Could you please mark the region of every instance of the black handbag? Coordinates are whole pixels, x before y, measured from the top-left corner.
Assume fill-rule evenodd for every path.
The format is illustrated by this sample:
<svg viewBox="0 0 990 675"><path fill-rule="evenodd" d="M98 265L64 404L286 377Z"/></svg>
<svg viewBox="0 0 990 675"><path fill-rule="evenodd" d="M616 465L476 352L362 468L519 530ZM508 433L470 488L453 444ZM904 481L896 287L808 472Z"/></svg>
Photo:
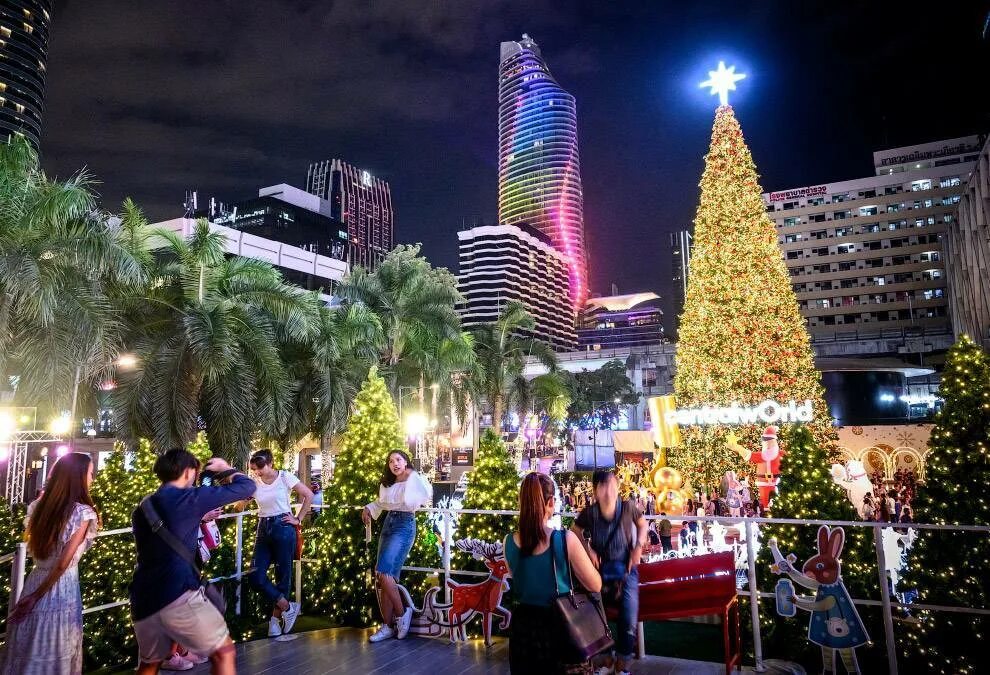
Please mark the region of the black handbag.
<svg viewBox="0 0 990 675"><path fill-rule="evenodd" d="M567 633L571 648L575 654L585 661L615 644L606 617L600 594L583 591L575 591L573 577L565 538L563 542L568 573L569 587L568 592L561 594L557 583L556 552L552 535L550 544L553 578L553 586L556 595L553 606Z"/></svg>
<svg viewBox="0 0 990 675"><path fill-rule="evenodd" d="M185 547L181 541L165 526L163 521L151 502L150 496L143 499L139 506L153 532L157 535L184 560L193 568L196 576L200 578L201 588L207 600L223 615L226 610L226 600L220 588L216 585L210 583L204 578L195 560L194 554Z"/></svg>

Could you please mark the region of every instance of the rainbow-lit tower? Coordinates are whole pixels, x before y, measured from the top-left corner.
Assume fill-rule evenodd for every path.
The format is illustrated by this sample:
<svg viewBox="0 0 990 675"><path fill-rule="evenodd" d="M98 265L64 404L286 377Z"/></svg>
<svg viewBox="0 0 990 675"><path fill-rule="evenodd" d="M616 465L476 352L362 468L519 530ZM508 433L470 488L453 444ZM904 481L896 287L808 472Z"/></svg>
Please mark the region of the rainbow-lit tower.
<svg viewBox="0 0 990 675"><path fill-rule="evenodd" d="M528 225L546 234L554 246L568 260L570 296L575 310L581 310L588 296L587 258L584 240L583 201L577 138L576 100L555 81L541 55L538 45L525 33L521 41L501 42L499 80L499 223L510 225Z"/></svg>

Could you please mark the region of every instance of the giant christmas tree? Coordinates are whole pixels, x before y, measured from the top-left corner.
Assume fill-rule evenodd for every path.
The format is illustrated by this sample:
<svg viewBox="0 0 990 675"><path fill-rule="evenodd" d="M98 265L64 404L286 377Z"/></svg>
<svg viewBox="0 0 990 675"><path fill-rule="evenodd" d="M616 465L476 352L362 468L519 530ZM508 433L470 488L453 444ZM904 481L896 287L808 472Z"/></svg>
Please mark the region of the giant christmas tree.
<svg viewBox="0 0 990 675"><path fill-rule="evenodd" d="M468 476L468 483L463 505L463 509L502 510L514 510L518 508L519 474L505 444L490 428L481 436L476 466ZM514 529L514 517L474 514L463 514L458 529L457 538L475 538L494 543L502 541L506 535Z"/></svg>
<svg viewBox="0 0 990 675"><path fill-rule="evenodd" d="M940 394L945 403L930 437L926 466L926 481L913 503L915 522L990 526L990 504L986 495L990 472L990 356L967 336L962 336L949 352L940 386ZM921 530L908 556L908 567L899 588L919 590L919 603L960 607L986 608L990 602L990 540L985 533ZM940 612L915 611L920 623L908 625L897 633L902 651L901 664L914 663L922 671L932 673L975 673L985 668L985 636L990 624L988 617Z"/></svg>
<svg viewBox="0 0 990 675"><path fill-rule="evenodd" d="M675 389L678 408L732 405L754 406L768 399L779 402L812 400L815 420L808 425L818 446L829 452L835 443L819 373L814 366L810 342L779 247L775 227L767 215L753 161L732 108L724 104L717 109L711 141L700 186L701 195L694 226L694 245L684 311L680 319L676 366ZM683 446L669 454L668 463L682 470L696 487L715 487L728 468L744 475L752 475L752 465L725 447L726 427L716 425L682 427ZM760 451L761 423L733 428L744 448ZM781 447L787 451L787 428L783 428ZM787 457L783 457L782 470L787 472Z"/></svg>

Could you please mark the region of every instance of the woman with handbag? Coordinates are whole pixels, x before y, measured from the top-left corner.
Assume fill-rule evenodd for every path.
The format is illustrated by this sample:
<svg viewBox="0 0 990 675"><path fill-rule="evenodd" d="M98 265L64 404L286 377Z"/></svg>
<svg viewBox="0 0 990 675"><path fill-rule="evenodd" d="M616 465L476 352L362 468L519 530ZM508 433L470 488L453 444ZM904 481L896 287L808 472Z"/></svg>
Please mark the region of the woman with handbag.
<svg viewBox="0 0 990 675"><path fill-rule="evenodd" d="M259 450L251 456L250 465L257 488L254 497L258 505L258 526L252 565L254 569L249 578L252 586L265 595L273 607L269 623L268 636L273 637L290 632L300 613L300 604L288 600L294 561L300 536L300 524L309 512L313 498L313 492L293 474L273 468L273 456L269 450ZM297 514L293 516L291 508L291 494L295 490L302 503ZM268 568L275 563L275 584L268 577Z"/></svg>
<svg viewBox="0 0 990 675"><path fill-rule="evenodd" d="M510 672L518 673L591 673L590 655L581 652L571 639L566 617L561 613L558 603L559 599L573 597L575 577L588 592L597 593L601 588L601 579L578 538L572 532L553 530L546 525L555 512L554 484L546 474L530 473L523 479L520 491L520 507L519 530L504 539L505 558L512 575L512 590L518 605L513 613L512 634L509 642L510 654ZM607 626L602 613L601 622L607 636Z"/></svg>
<svg viewBox="0 0 990 675"><path fill-rule="evenodd" d="M72 675L83 672L83 620L78 568L79 559L94 541L100 521L89 492L93 476L93 464L89 454L71 453L57 459L43 495L29 506L27 521L28 548L35 564L24 585L21 596L8 617L6 653L1 669L4 674Z"/></svg>

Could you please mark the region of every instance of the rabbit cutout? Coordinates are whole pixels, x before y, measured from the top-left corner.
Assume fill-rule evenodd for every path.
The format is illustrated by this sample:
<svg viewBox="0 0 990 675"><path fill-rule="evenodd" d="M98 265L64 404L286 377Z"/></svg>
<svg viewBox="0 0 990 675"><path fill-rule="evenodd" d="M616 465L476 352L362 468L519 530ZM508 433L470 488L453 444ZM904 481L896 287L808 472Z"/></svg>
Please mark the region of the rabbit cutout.
<svg viewBox="0 0 990 675"><path fill-rule="evenodd" d="M781 555L775 540L770 543L775 562L773 568L774 572L785 573L797 584L817 592L815 597L796 597L792 600L798 608L811 612L808 633L808 639L822 648L824 669L834 673L834 651L838 650L848 673L860 673L854 649L869 642L869 636L851 598L842 581L840 558L844 543L844 530L840 528L830 529L823 525L818 531L818 554L807 560L799 572L791 563L793 556L786 558Z"/></svg>

